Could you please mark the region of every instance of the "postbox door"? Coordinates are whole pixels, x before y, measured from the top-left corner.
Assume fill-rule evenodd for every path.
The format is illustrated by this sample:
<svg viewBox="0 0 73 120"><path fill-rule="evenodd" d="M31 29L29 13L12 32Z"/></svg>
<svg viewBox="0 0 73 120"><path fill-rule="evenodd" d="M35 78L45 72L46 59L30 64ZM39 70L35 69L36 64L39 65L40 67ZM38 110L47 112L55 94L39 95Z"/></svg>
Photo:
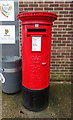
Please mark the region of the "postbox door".
<svg viewBox="0 0 73 120"><path fill-rule="evenodd" d="M50 32L49 34L50 30L49 31L50 27L48 27L46 32L41 33L39 30L38 34L36 31L35 33L33 32L25 34L26 35L26 39L24 43L23 43L25 47L23 47L23 59L24 57L23 62L23 68L24 74L23 74L25 81L24 79L24 83L23 83L26 88L35 89L35 90L40 89L46 89L44 88L48 87L49 83L49 79L50 65L50 45L51 47L50 42L51 36Z"/></svg>
<svg viewBox="0 0 73 120"><path fill-rule="evenodd" d="M32 42L31 40L32 46L32 67L31 80L32 82L32 80L36 82L35 83L33 86L39 87L41 89L48 87L49 83L48 78L49 80L49 75L48 77L49 71L49 55L51 55L47 52L49 52L48 46L48 42L49 42L47 38L47 34L46 36L44 35L35 35L31 36L31 38Z"/></svg>

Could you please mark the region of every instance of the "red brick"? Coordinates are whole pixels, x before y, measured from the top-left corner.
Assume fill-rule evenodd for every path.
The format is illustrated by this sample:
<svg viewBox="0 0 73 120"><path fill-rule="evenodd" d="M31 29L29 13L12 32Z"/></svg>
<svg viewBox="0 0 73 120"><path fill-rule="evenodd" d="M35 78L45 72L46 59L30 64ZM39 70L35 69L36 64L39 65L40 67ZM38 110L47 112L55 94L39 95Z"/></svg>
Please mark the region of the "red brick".
<svg viewBox="0 0 73 120"><path fill-rule="evenodd" d="M56 50L51 50L51 52L56 52Z"/></svg>
<svg viewBox="0 0 73 120"><path fill-rule="evenodd" d="M54 69L56 68L51 66L50 69Z"/></svg>
<svg viewBox="0 0 73 120"><path fill-rule="evenodd" d="M56 57L58 58L63 58L64 56L63 55L59 55L59 56Z"/></svg>
<svg viewBox="0 0 73 120"><path fill-rule="evenodd" d="M69 21L73 21L73 18L69 18Z"/></svg>
<svg viewBox="0 0 73 120"><path fill-rule="evenodd" d="M63 64L60 66L67 66L67 64ZM67 74L68 74L68 73L67 72Z"/></svg>
<svg viewBox="0 0 73 120"><path fill-rule="evenodd" d="M72 50L66 50L66 52L71 52L69 53L73 52Z"/></svg>
<svg viewBox="0 0 73 120"><path fill-rule="evenodd" d="M53 41L53 43L61 43L61 41L55 40L57 41Z"/></svg>
<svg viewBox="0 0 73 120"><path fill-rule="evenodd" d="M73 61L73 58L70 58L71 61Z"/></svg>
<svg viewBox="0 0 73 120"><path fill-rule="evenodd" d="M51 8L47 7L49 8L44 8L44 10L53 10L53 8Z"/></svg>
<svg viewBox="0 0 73 120"><path fill-rule="evenodd" d="M69 26L72 30L73 25L68 25L68 28Z"/></svg>
<svg viewBox="0 0 73 120"><path fill-rule="evenodd" d="M52 66L60 66L60 64L52 64Z"/></svg>
<svg viewBox="0 0 73 120"><path fill-rule="evenodd" d="M61 31L63 29L61 28L53 28L54 31Z"/></svg>
<svg viewBox="0 0 73 120"><path fill-rule="evenodd" d="M64 69L64 67L62 67L58 66L58 67L55 68L57 69Z"/></svg>
<svg viewBox="0 0 73 120"><path fill-rule="evenodd" d="M56 58L56 56L51 56L51 58Z"/></svg>
<svg viewBox="0 0 73 120"><path fill-rule="evenodd" d="M66 38L58 38L58 40L66 40Z"/></svg>
<svg viewBox="0 0 73 120"><path fill-rule="evenodd" d="M67 46L73 46L73 44L67 44Z"/></svg>
<svg viewBox="0 0 73 120"><path fill-rule="evenodd" d="M52 53L52 57L54 55L60 55L60 53L56 52L58 53Z"/></svg>
<svg viewBox="0 0 73 120"><path fill-rule="evenodd" d="M73 8L68 8L70 7L66 8L64 9L66 10L73 10Z"/></svg>
<svg viewBox="0 0 73 120"><path fill-rule="evenodd" d="M24 8L24 10L33 10L33 8Z"/></svg>
<svg viewBox="0 0 73 120"><path fill-rule="evenodd" d="M62 24L62 22L54 22L54 24Z"/></svg>
<svg viewBox="0 0 73 120"><path fill-rule="evenodd" d="M38 4L29 4L29 7L38 7Z"/></svg>
<svg viewBox="0 0 73 120"><path fill-rule="evenodd" d="M69 5L71 6L69 7L73 7L73 3Z"/></svg>
<svg viewBox="0 0 73 120"><path fill-rule="evenodd" d="M67 25L58 25L58 27L67 27Z"/></svg>
<svg viewBox="0 0 73 120"><path fill-rule="evenodd" d="M55 35L52 36L54 37L61 37L61 35L57 34Z"/></svg>
<svg viewBox="0 0 73 120"><path fill-rule="evenodd" d="M73 57L73 56L66 56L66 58L70 58Z"/></svg>
<svg viewBox="0 0 73 120"><path fill-rule="evenodd" d="M58 17L63 17L63 15L59 14Z"/></svg>
<svg viewBox="0 0 73 120"><path fill-rule="evenodd" d="M72 38L70 37L66 39L71 40L73 40L73 36Z"/></svg>
<svg viewBox="0 0 73 120"><path fill-rule="evenodd" d="M55 50L60 49L62 48L59 46L54 46L53 49L57 49Z"/></svg>
<svg viewBox="0 0 73 120"><path fill-rule="evenodd" d="M64 24L72 24L72 22L64 22Z"/></svg>
<svg viewBox="0 0 73 120"><path fill-rule="evenodd" d="M72 1L65 1L65 3L72 3Z"/></svg>
<svg viewBox="0 0 73 120"><path fill-rule="evenodd" d="M71 28L63 28L63 30L70 31L73 29Z"/></svg>
<svg viewBox="0 0 73 120"><path fill-rule="evenodd" d="M69 11L69 14L73 14L73 11Z"/></svg>
<svg viewBox="0 0 73 120"><path fill-rule="evenodd" d="M68 14L68 11L61 11L58 13L63 14Z"/></svg>
<svg viewBox="0 0 73 120"><path fill-rule="evenodd" d="M65 3L62 1L55 1L55 3Z"/></svg>
<svg viewBox="0 0 73 120"><path fill-rule="evenodd" d="M59 46L65 46L65 44L63 43L59 44L57 45Z"/></svg>
<svg viewBox="0 0 73 120"><path fill-rule="evenodd" d="M60 4L60 7L69 7L69 4Z"/></svg>
<svg viewBox="0 0 73 120"><path fill-rule="evenodd" d="M40 4L39 7L48 7L48 4Z"/></svg>
<svg viewBox="0 0 73 120"><path fill-rule="evenodd" d="M67 18L59 18L60 21L67 21Z"/></svg>
<svg viewBox="0 0 73 120"><path fill-rule="evenodd" d="M19 11L22 11L23 9L24 8L19 8Z"/></svg>
<svg viewBox="0 0 73 120"><path fill-rule="evenodd" d="M69 14L63 16L66 17L72 17L72 15L71 14L67 15Z"/></svg>
<svg viewBox="0 0 73 120"><path fill-rule="evenodd" d="M66 34L68 35L63 35L63 37L71 37L71 35L70 35Z"/></svg>
<svg viewBox="0 0 73 120"><path fill-rule="evenodd" d="M43 3L53 3L53 1L46 1Z"/></svg>
<svg viewBox="0 0 73 120"><path fill-rule="evenodd" d="M52 46L56 46L56 44L51 44Z"/></svg>
<svg viewBox="0 0 73 120"><path fill-rule="evenodd" d="M51 61L60 61L60 58L55 58L57 59L51 59Z"/></svg>
<svg viewBox="0 0 73 120"><path fill-rule="evenodd" d="M57 50L57 52L61 53L66 51L62 49L63 50Z"/></svg>
<svg viewBox="0 0 73 120"><path fill-rule="evenodd" d="M65 69L72 69L72 67L68 66L66 66Z"/></svg>
<svg viewBox="0 0 73 120"><path fill-rule="evenodd" d="M36 8L33 9L37 10L43 10L43 8L38 8L40 7Z"/></svg>
<svg viewBox="0 0 73 120"><path fill-rule="evenodd" d="M57 27L57 25L53 24L53 27Z"/></svg>
<svg viewBox="0 0 73 120"><path fill-rule="evenodd" d="M50 4L50 7L58 7L60 5L58 4Z"/></svg>
<svg viewBox="0 0 73 120"><path fill-rule="evenodd" d="M58 38L52 37L52 40L56 40Z"/></svg>
<svg viewBox="0 0 73 120"><path fill-rule="evenodd" d="M61 48L65 49L70 50L70 47L68 46L65 46Z"/></svg>
<svg viewBox="0 0 73 120"><path fill-rule="evenodd" d="M28 7L28 4L22 4L20 5L18 6L20 7Z"/></svg>
<svg viewBox="0 0 73 120"><path fill-rule="evenodd" d="M73 34L73 30L72 32L68 32L68 34Z"/></svg>
<svg viewBox="0 0 73 120"><path fill-rule="evenodd" d="M63 72L68 72L68 70L66 69L64 70L59 70Z"/></svg>
<svg viewBox="0 0 73 120"><path fill-rule="evenodd" d="M23 1L19 1L19 4L23 4Z"/></svg>
<svg viewBox="0 0 73 120"><path fill-rule="evenodd" d="M57 7L59 8L54 8L54 10L63 10L63 8Z"/></svg>
<svg viewBox="0 0 73 120"><path fill-rule="evenodd" d="M58 32L58 34L66 34L66 32L62 31L64 32Z"/></svg>
<svg viewBox="0 0 73 120"><path fill-rule="evenodd" d="M52 30L52 34L57 34L57 32L53 31Z"/></svg>
<svg viewBox="0 0 73 120"><path fill-rule="evenodd" d="M70 43L70 41L62 41L62 43Z"/></svg>

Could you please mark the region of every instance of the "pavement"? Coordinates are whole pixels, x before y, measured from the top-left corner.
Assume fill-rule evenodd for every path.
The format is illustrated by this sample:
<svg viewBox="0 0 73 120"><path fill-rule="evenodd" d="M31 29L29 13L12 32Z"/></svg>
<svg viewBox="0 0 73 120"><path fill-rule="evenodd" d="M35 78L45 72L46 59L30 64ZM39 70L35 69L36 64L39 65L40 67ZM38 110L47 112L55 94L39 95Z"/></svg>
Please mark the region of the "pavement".
<svg viewBox="0 0 73 120"><path fill-rule="evenodd" d="M10 95L9 95L2 93L2 118L71 118L72 113L71 108L71 98L72 100L71 91L71 84L69 83L55 83L55 82L53 83L51 82L49 94L49 104L47 108L39 112L33 112L26 109L22 104L22 92L16 93L18 94Z"/></svg>

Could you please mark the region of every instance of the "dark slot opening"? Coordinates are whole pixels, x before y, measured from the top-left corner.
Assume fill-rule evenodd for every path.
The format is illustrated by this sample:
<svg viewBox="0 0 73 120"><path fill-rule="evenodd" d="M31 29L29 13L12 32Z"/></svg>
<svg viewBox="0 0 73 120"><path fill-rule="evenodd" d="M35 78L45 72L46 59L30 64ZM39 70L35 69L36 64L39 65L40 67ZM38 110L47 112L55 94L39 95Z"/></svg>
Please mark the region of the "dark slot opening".
<svg viewBox="0 0 73 120"><path fill-rule="evenodd" d="M28 32L46 32L46 29L28 29Z"/></svg>

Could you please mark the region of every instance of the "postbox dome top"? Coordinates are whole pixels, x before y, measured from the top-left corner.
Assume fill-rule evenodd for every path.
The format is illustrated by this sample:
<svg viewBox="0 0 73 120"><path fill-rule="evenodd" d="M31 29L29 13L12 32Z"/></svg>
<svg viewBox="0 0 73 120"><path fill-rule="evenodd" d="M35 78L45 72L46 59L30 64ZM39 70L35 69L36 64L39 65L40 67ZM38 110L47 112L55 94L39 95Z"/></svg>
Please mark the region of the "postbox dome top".
<svg viewBox="0 0 73 120"><path fill-rule="evenodd" d="M48 23L50 21L52 23L55 20L57 19L57 15L55 13L51 13L51 12L45 12L45 11L30 11L30 12L24 12L17 15L17 18L20 19L22 22L25 22L25 21L31 21L32 22L34 20L35 23L35 20L36 20L36 23L37 21L39 22L40 21L42 22L42 18L44 21L47 20ZM32 20L32 21L31 20Z"/></svg>

